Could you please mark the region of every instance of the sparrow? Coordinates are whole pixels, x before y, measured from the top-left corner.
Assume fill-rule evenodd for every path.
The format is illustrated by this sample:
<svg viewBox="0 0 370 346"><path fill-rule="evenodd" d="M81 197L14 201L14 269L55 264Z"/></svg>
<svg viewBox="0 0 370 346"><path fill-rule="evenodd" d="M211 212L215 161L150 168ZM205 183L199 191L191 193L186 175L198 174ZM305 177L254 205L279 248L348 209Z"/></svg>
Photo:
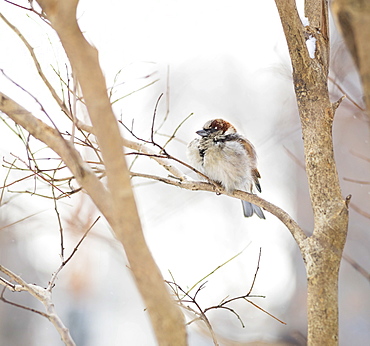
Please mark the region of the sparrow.
<svg viewBox="0 0 370 346"><path fill-rule="evenodd" d="M257 190L261 193L261 187L259 182L260 174L257 168L257 157L255 149L251 142L237 132L234 126L228 122L222 119L213 119L205 123L202 130L196 131L200 138L196 138L188 144L187 151L187 155L190 162L195 168L205 175L211 180L221 185L229 194L236 190L245 190L253 194ZM255 213L260 219L265 219L264 213L260 207L246 201L242 201L244 216L250 217Z"/></svg>

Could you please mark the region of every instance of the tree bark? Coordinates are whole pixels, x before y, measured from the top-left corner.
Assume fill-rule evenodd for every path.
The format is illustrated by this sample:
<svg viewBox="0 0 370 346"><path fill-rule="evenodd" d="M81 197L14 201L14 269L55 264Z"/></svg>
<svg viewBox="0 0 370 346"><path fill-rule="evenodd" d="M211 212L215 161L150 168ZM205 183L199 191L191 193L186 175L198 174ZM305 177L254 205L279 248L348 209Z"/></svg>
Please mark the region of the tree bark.
<svg viewBox="0 0 370 346"><path fill-rule="evenodd" d="M99 64L97 50L88 43L79 29L76 17L78 0L66 0L62 1L50 0L39 0L38 2L59 37L71 64L74 75L81 88L83 96L101 151L106 171L108 189L107 193L112 210L101 210L106 217L117 237L123 245L137 286L148 312L159 345L186 345L186 332L183 314L170 296L161 274L149 250L145 241L131 186L130 178L123 152L122 141L117 122L108 98L105 80ZM92 191L87 192L94 195Z"/></svg>
<svg viewBox="0 0 370 346"><path fill-rule="evenodd" d="M300 248L306 267L308 291L308 345L338 345L338 274L343 248L345 243L348 225L348 207L342 196L334 158L332 136L332 126L335 111L339 104L330 102L327 84L329 64L329 42L327 1L315 0L305 2L305 15L308 19L309 25L305 27L299 17L294 0L275 0L279 13L286 38L293 68L293 79L301 123L304 145L305 161L311 201L314 214L314 229L312 235L306 239ZM316 44L314 56L310 55L305 41L314 38Z"/></svg>

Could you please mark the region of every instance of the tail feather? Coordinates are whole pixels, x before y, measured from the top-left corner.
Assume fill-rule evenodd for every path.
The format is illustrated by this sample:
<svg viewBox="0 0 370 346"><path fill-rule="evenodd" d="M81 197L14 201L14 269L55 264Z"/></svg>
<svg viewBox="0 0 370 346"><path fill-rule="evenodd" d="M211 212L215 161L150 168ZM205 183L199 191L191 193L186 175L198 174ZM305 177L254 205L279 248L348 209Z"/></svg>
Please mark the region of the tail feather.
<svg viewBox="0 0 370 346"><path fill-rule="evenodd" d="M254 214L256 214L259 218L264 219L265 219L265 216L261 208L251 203L246 201L242 201L244 216L246 217L250 217Z"/></svg>

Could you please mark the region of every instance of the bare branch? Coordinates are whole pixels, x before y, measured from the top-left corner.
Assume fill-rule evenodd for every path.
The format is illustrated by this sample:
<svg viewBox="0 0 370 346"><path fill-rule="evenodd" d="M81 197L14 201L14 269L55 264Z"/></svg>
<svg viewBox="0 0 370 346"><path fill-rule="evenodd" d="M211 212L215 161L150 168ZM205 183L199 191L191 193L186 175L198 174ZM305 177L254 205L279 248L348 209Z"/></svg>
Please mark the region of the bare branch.
<svg viewBox="0 0 370 346"><path fill-rule="evenodd" d="M164 117L161 123L156 130L156 134L161 129L166 122L168 118L170 111L170 67L168 64L167 69L166 88L166 97L165 95L166 101L166 112Z"/></svg>
<svg viewBox="0 0 370 346"><path fill-rule="evenodd" d="M69 257L68 257L65 261L63 256L62 258L62 263L58 269L52 276L51 280L50 280L48 285L47 290L51 291L53 287L58 275L60 272L72 258L75 254L77 251L79 247L90 231L95 225L100 218L100 216L98 216L94 222L90 225L76 245Z"/></svg>
<svg viewBox="0 0 370 346"><path fill-rule="evenodd" d="M33 11L33 9L28 7L22 6L13 2L8 0L3 0L6 2L12 5L20 8L25 10L32 11Z"/></svg>
<svg viewBox="0 0 370 346"><path fill-rule="evenodd" d="M15 122L25 129L36 138L42 141L58 154L72 172L79 184L89 191L90 195L100 210L104 211L105 216L109 219L112 212L108 193L102 184L88 165L82 159L80 155L71 145L71 144L62 137L59 132L44 123L29 112L23 107L4 94L0 92L0 110L11 118Z"/></svg>
<svg viewBox="0 0 370 346"><path fill-rule="evenodd" d="M215 345L217 346L218 344L217 340L216 340L214 332L210 322L202 309L198 303L195 298L196 298L197 293L203 288L206 283L206 282L201 285L198 289L194 297L189 294L176 283L174 282L166 281L166 283L170 285L170 287L174 286L180 291L184 294L184 297L188 297L190 301L187 301L182 298L178 297L179 301L180 304L181 302L181 306L183 306L183 302L190 302L194 304L198 310L199 312L199 318L204 322L211 333ZM176 292L175 289L174 292Z"/></svg>
<svg viewBox="0 0 370 346"><path fill-rule="evenodd" d="M263 309L259 306L253 302L245 298L246 301L255 307L268 315L276 320L282 324L286 325L287 323L279 319L278 318L267 311Z"/></svg>
<svg viewBox="0 0 370 346"><path fill-rule="evenodd" d="M57 33L65 50L71 64L73 72L80 86L85 102L100 148L106 171L108 192L104 193L109 201L110 207L108 211L102 203L93 199L94 191L87 189L94 201L104 208L99 208L103 213L123 245L138 288L145 303L159 344L176 344L180 346L186 344L186 333L181 312L173 302L168 293L161 274L146 244L137 210L122 146L122 142L116 118L114 114L108 97L105 79L99 64L98 53L95 47L91 46L85 38L79 28L76 16L78 0L74 0L59 2L47 0L39 0L38 2ZM98 198L102 201L103 197ZM162 308L158 309L159 304Z"/></svg>
<svg viewBox="0 0 370 346"><path fill-rule="evenodd" d="M370 283L370 272L368 271L352 258L349 256L343 253L343 258L357 271Z"/></svg>
<svg viewBox="0 0 370 346"><path fill-rule="evenodd" d="M173 281L166 281L169 285L178 300L180 305L185 309L194 313L197 317L188 323L189 324L199 320L203 321L213 337L214 343L217 344L216 336L214 333L210 322L206 315L207 312L211 310L223 309L228 311L235 315L244 329L245 326L241 317L235 310L226 305L237 300L245 300L251 304L283 324L287 324L286 323L277 318L254 303L249 301L247 298L256 297L264 297L262 296L252 296L251 293L255 283L259 268L261 256L261 249L260 249L256 271L250 288L248 293L244 295L222 300L219 304L208 307L203 309L197 301L198 294L204 289L207 281L203 281L226 264L237 257L241 252L234 256L232 258L220 265L210 273L200 280L189 289L185 291L179 284L175 282L174 278L171 272L170 273ZM189 293L198 285L196 292L192 295ZM185 304L190 303L194 304L195 309Z"/></svg>
<svg viewBox="0 0 370 346"><path fill-rule="evenodd" d="M17 221L11 223L1 227L0 230L1 232L2 230L24 221L29 219L30 218L43 212L46 211L45 209L44 211L42 211L35 213L32 214L17 220Z"/></svg>
<svg viewBox="0 0 370 346"><path fill-rule="evenodd" d="M163 146L164 149L175 137L176 139L176 134L180 128L194 113L190 113L187 117L185 117L175 129L170 137L167 141Z"/></svg>
<svg viewBox="0 0 370 346"><path fill-rule="evenodd" d="M348 92L344 91L344 90L333 78L329 76L328 78L338 89L341 93L343 93L346 98L357 108L361 111L364 112L366 109L360 106L352 97L348 95Z"/></svg>
<svg viewBox="0 0 370 346"><path fill-rule="evenodd" d="M100 196L98 191L103 187L89 167L82 161L79 155L55 130L43 123L22 107L4 95L0 93L0 109L16 122L21 125L37 138L43 141L59 154L74 174L77 180L83 186L92 193L92 198L100 205L105 204L109 201L105 198L102 200L101 196L106 195L105 190ZM304 233L298 225L288 214L278 207L268 202L257 196L240 191L235 191L234 194L227 194L220 186L203 182L188 181L184 179L184 175L162 158L157 158L162 163L164 163L166 168L177 177L183 178L179 182L169 178L164 178L150 175L140 174L141 177L149 178L191 190L201 190L226 194L230 196L249 201L263 208L276 216L288 227L300 247L306 237ZM124 143L135 149L143 151L150 152L146 147L135 142L124 140ZM170 158L196 171L189 165L171 156ZM110 208L105 205L103 208L98 207L109 215ZM82 177L88 181L91 190L81 181ZM92 185L93 181L101 186L98 190ZM76 156L78 164L72 159ZM81 175L85 170L90 173Z"/></svg>
<svg viewBox="0 0 370 346"><path fill-rule="evenodd" d="M91 230L99 220L100 218L100 216L98 216L95 220L85 232L79 241L76 245L71 254L63 263L64 266L70 261L78 249L82 242L86 237Z"/></svg>
<svg viewBox="0 0 370 346"><path fill-rule="evenodd" d="M127 94L118 98L111 102L111 106L112 105L127 97L132 95L154 84L160 80L158 79L155 80ZM111 92L109 98L110 100L111 98Z"/></svg>
<svg viewBox="0 0 370 346"><path fill-rule="evenodd" d="M24 291L28 292L43 304L46 311L46 313L40 312L36 310L25 307L15 303L10 302L5 300L2 295L2 300L13 305L38 313L47 318L54 326L60 335L65 345L70 346L76 346L68 330L65 326L60 318L56 313L54 305L51 296L51 292L46 289L36 285L27 283L19 276L15 274L8 269L0 265L0 271L8 276L18 284L18 285L7 284L8 281L4 279L0 280L0 285L5 283L5 287L17 292Z"/></svg>
<svg viewBox="0 0 370 346"><path fill-rule="evenodd" d="M4 287L1 294L0 299L3 302L16 307L38 314L44 317L48 318L48 315L45 313L40 311L17 303L7 300L4 296L5 291L5 287ZM0 281L4 279L0 278Z"/></svg>
<svg viewBox="0 0 370 346"><path fill-rule="evenodd" d="M370 219L370 213L367 212L362 209L357 205L355 203L351 203L351 208L361 215L368 219Z"/></svg>
<svg viewBox="0 0 370 346"><path fill-rule="evenodd" d="M163 94L162 92L158 98L156 103L155 106L153 114L151 130L151 143L154 143L154 132L155 120L158 106L161 98L162 98Z"/></svg>
<svg viewBox="0 0 370 346"><path fill-rule="evenodd" d="M348 178L344 177L343 180L350 182L351 182L363 185L370 185L370 181L366 180L360 180Z"/></svg>
<svg viewBox="0 0 370 346"><path fill-rule="evenodd" d="M250 244L250 242L248 245L243 248L240 252L233 256L223 263L217 267L205 276L199 280L194 284L187 290L187 293L189 293L197 286L203 281L220 269L227 264L243 253L245 250ZM171 275L172 277L172 274Z"/></svg>
<svg viewBox="0 0 370 346"><path fill-rule="evenodd" d="M51 84L46 76L43 71L36 55L33 48L28 41L15 25L13 25L4 15L0 13L0 17L16 34L21 40L29 52L39 75L46 86L49 90L52 96L57 103L66 115L71 119L71 116L67 107ZM33 9L24 8L32 11Z"/></svg>
<svg viewBox="0 0 370 346"><path fill-rule="evenodd" d="M0 284L12 291L17 291L16 287L17 286L7 280L1 277L0 278Z"/></svg>
<svg viewBox="0 0 370 346"><path fill-rule="evenodd" d="M59 131L54 121L53 120L46 111L44 107L40 101L30 92L24 88L14 80L10 77L1 69L0 68L1 73L12 83L17 87L27 94L39 105L41 110L46 116L52 124L57 131ZM26 146L28 150L28 145L26 145Z"/></svg>
<svg viewBox="0 0 370 346"><path fill-rule="evenodd" d="M297 223L290 215L280 208L256 195L238 190L231 194L223 190L221 186L217 186L213 184L201 181L182 181L174 180L170 178L160 177L153 175L138 173L131 173L131 175L148 179L157 180L167 184L177 186L188 190L197 191L203 191L214 192L247 201L257 205L261 207L275 216L287 227L296 241L299 247L305 247L304 243L307 238L304 232Z"/></svg>
<svg viewBox="0 0 370 346"><path fill-rule="evenodd" d="M256 270L254 276L249 292L248 291L247 296L251 296L250 295L253 289L257 276L260 266L261 252L262 248L260 247L258 260Z"/></svg>
<svg viewBox="0 0 370 346"><path fill-rule="evenodd" d="M57 190L63 195L66 193L63 191L52 183L52 182L47 179L40 173L38 173L42 171L39 169L34 169L23 160L19 157L12 154L10 154L14 157L19 161L23 163L28 169L29 170L34 173L34 175L38 177L44 181L51 185L52 188ZM33 160L34 163L37 160Z"/></svg>

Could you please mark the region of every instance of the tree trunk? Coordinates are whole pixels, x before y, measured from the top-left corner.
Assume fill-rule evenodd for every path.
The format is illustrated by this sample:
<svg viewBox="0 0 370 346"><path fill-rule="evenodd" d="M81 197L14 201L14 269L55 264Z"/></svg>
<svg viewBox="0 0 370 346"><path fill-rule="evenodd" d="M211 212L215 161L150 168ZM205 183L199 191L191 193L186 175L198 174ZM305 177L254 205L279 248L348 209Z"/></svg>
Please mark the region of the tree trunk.
<svg viewBox="0 0 370 346"><path fill-rule="evenodd" d="M97 50L87 42L79 28L76 17L78 0L66 0L62 1L48 0L38 0L39 4L59 37L71 64L73 73L81 88L85 104L98 141L104 163L107 180L107 190L104 197L108 199L110 208L100 209L124 247L132 273L139 291L146 307L159 345L177 345L181 346L187 344L187 336L183 313L172 298L160 272L146 244L131 185L130 177L123 152L122 141L117 122L108 98L105 80L99 64ZM104 196L97 196L94 202L103 206L98 200ZM90 196L94 196L96 192L87 190ZM3 103L10 100L3 98ZM72 171L75 175L80 173Z"/></svg>
<svg viewBox="0 0 370 346"><path fill-rule="evenodd" d="M300 248L306 267L308 287L308 345L338 345L338 273L348 227L348 202L343 200L334 158L332 136L332 126L335 111L341 101L331 104L327 87L329 54L328 10L326 1L313 0L305 2L305 14L309 22L308 26L304 26L298 14L294 0L275 0L287 41L293 69L293 80L297 100L303 135L305 159L310 195L314 216L314 227L313 234L304 241ZM309 52L306 43L309 39L314 41L315 47L314 52Z"/></svg>
<svg viewBox="0 0 370 346"><path fill-rule="evenodd" d="M308 294L307 298L308 314L308 345L338 345L338 273L340 262L340 257L330 251L330 244L322 245L320 242L315 240L311 237L309 246L305 258L307 274Z"/></svg>

